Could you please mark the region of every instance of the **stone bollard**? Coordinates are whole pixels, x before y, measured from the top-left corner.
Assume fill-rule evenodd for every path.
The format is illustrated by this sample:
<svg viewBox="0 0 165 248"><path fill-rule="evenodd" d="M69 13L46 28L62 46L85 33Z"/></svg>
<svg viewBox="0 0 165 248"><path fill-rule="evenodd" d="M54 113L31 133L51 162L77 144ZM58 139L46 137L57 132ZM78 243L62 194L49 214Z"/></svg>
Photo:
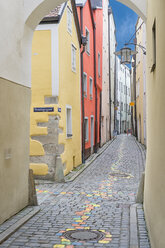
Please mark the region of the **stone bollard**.
<svg viewBox="0 0 165 248"><path fill-rule="evenodd" d="M33 170L31 169L29 169L29 201L28 205L31 206L38 206L36 191L34 178L33 174Z"/></svg>
<svg viewBox="0 0 165 248"><path fill-rule="evenodd" d="M138 203L143 204L144 196L144 190L145 176L145 172L143 172L141 178L139 186L138 191L136 198L136 203Z"/></svg>
<svg viewBox="0 0 165 248"><path fill-rule="evenodd" d="M65 182L64 177L63 165L61 159L60 155L56 155L55 161L56 159L55 164L56 167L55 168L55 181L58 182Z"/></svg>

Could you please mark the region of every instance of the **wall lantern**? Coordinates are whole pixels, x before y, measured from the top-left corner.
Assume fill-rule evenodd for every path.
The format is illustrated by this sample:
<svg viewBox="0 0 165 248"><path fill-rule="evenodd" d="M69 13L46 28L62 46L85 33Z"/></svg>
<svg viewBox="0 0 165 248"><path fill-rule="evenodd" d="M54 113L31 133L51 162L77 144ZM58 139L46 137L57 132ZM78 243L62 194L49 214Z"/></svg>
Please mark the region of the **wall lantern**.
<svg viewBox="0 0 165 248"><path fill-rule="evenodd" d="M130 49L132 48L127 47L123 47L125 48L120 49L120 51L115 52L115 55L117 55L121 56L121 64L130 64L131 62L131 56L137 54L137 52L132 50Z"/></svg>

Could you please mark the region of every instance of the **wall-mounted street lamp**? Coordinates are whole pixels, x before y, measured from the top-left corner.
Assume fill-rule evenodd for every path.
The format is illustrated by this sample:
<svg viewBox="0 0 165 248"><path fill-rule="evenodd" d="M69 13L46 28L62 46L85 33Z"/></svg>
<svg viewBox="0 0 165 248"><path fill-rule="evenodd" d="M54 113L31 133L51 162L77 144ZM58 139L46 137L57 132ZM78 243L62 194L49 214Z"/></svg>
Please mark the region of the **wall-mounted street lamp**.
<svg viewBox="0 0 165 248"><path fill-rule="evenodd" d="M131 56L137 54L137 52L132 50L130 49L132 48L127 47L123 47L125 48L120 49L120 51L115 52L115 54L121 56L121 64L130 64L131 62Z"/></svg>
<svg viewBox="0 0 165 248"><path fill-rule="evenodd" d="M140 47L142 50L144 55L146 55L146 48L143 46L139 44L135 43L125 43L125 46L132 45L134 45Z"/></svg>
<svg viewBox="0 0 165 248"><path fill-rule="evenodd" d="M115 54L121 56L121 64L131 64L131 56L136 54L139 52L132 50L130 50L132 49L126 46L130 45L134 45L140 47L142 50L144 55L146 55L146 48L139 44L133 43L125 43L125 47L121 49L120 50L120 51L115 52Z"/></svg>

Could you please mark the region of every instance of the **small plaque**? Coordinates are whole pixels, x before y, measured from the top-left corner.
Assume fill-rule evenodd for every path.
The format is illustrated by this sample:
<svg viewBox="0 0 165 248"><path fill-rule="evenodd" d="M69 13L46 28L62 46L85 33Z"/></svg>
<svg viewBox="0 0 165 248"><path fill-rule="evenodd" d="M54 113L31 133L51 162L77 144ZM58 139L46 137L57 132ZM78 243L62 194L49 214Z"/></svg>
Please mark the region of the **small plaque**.
<svg viewBox="0 0 165 248"><path fill-rule="evenodd" d="M61 108L58 108L58 112L62 113L61 112Z"/></svg>

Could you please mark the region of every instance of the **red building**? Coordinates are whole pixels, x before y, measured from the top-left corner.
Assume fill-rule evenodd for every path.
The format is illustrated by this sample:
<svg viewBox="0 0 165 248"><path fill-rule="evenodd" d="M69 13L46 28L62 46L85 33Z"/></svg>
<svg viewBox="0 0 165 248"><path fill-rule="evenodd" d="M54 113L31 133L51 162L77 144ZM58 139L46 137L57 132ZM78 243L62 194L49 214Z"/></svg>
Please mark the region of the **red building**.
<svg viewBox="0 0 165 248"><path fill-rule="evenodd" d="M96 152L100 142L100 120L101 116L100 99L102 87L102 34L103 26L102 24L103 16L102 8L95 5L95 1L87 0L76 0L77 9L80 25L82 36L86 37L87 43L85 47L81 51L81 79L82 117L82 155L83 161L90 156L91 153Z"/></svg>
<svg viewBox="0 0 165 248"><path fill-rule="evenodd" d="M98 125L97 130L97 143L97 148L99 144L100 146L101 138L101 106L102 82L102 58L103 40L103 15L102 0L91 0L91 4L93 12L94 20L96 28L95 31L95 49L96 67L96 81L97 99L97 121Z"/></svg>

